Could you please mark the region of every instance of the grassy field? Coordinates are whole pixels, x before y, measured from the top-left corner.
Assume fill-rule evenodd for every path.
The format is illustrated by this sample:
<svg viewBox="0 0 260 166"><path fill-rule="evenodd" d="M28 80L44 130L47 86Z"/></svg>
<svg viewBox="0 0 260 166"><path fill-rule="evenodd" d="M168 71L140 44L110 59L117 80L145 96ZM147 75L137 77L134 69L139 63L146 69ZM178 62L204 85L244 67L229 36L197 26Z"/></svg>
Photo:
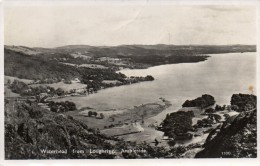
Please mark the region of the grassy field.
<svg viewBox="0 0 260 166"><path fill-rule="evenodd" d="M128 123L133 123L136 121L142 121L142 119L147 119L156 115L163 111L165 109L165 105L164 105L157 103L147 103L149 104L144 104L139 106L135 106L134 108L128 110L128 111L118 114L111 115L110 117L115 119L116 120L120 120L121 122Z"/></svg>
<svg viewBox="0 0 260 166"><path fill-rule="evenodd" d="M55 88L55 89L60 88L64 90L65 91L69 91L73 89L79 89L87 87L87 85L85 84L74 82L73 82L70 84L66 84L62 82L57 82L59 83L47 84L34 84L29 86L33 87L42 86L47 86Z"/></svg>
<svg viewBox="0 0 260 166"><path fill-rule="evenodd" d="M139 106L135 106L134 108L126 109L118 109L98 111L92 108L83 108L77 111L66 112L65 114L70 115L75 119L79 120L85 123L91 128L96 128L100 129L101 133L104 133L110 136L115 136L131 141L143 142L144 141L149 142L153 142L155 139L160 140L163 138L163 132L155 130L155 129L147 126L150 124L146 124L146 120L158 114L171 105L168 101L157 101L159 102L143 104ZM88 117L88 111L96 111L98 114L97 118L92 116L93 117ZM100 113L104 113L104 119L99 118Z"/></svg>
<svg viewBox="0 0 260 166"><path fill-rule="evenodd" d="M12 82L15 80L21 81L27 84L29 84L35 81L27 79L21 79L16 77L8 76L4 76L4 84L7 84L7 81L10 80Z"/></svg>
<svg viewBox="0 0 260 166"><path fill-rule="evenodd" d="M125 125L127 124L125 124L121 126L117 127L115 127L107 129L102 130L102 133L105 133L106 135L113 136L126 134L131 133L141 132L145 130L144 129L140 124L141 123L134 123L130 124Z"/></svg>
<svg viewBox="0 0 260 166"><path fill-rule="evenodd" d="M84 67L96 69L107 69L108 67L102 65L96 64L83 64L79 65L70 63L61 63L63 64L73 66Z"/></svg>
<svg viewBox="0 0 260 166"><path fill-rule="evenodd" d="M119 83L121 82L117 80L103 80L102 83L110 84L110 83L114 84Z"/></svg>
<svg viewBox="0 0 260 166"><path fill-rule="evenodd" d="M110 110L98 111L94 109L83 109L83 111L78 110L80 111L67 112L66 114L73 116L76 119L80 120L84 122L89 126L95 128L104 129L106 125L107 126L113 125L118 126L125 124L129 124L137 122L141 122L141 121L149 118L158 114L163 111L167 107L164 105L162 105L158 103L147 103L149 104L144 104L140 106L134 106L136 107L130 109ZM100 119L93 117L88 117L88 111L96 111L98 114L103 113L104 115L104 119Z"/></svg>
<svg viewBox="0 0 260 166"><path fill-rule="evenodd" d="M5 96L3 97L20 97L20 95L11 91L10 89L5 86L4 89L4 94Z"/></svg>
<svg viewBox="0 0 260 166"><path fill-rule="evenodd" d="M84 55L80 54L69 54L75 58L78 58L79 57L84 59L87 60L91 59L91 56Z"/></svg>
<svg viewBox="0 0 260 166"><path fill-rule="evenodd" d="M142 125L143 129L143 131L141 132L136 133L132 134L119 136L119 138L121 138L125 140L126 141L136 141L137 143L141 143L145 141L145 142L150 143L154 142L156 138L160 143L167 143L165 142L164 142L163 137L164 133L160 131L156 130L152 128L147 127L146 125Z"/></svg>
<svg viewBox="0 0 260 166"><path fill-rule="evenodd" d="M85 67L97 69L107 69L108 67L102 65L94 64L81 64L83 65L79 65L79 67Z"/></svg>
<svg viewBox="0 0 260 166"><path fill-rule="evenodd" d="M110 125L118 123L117 121L112 121L109 119L110 115L113 115L113 111L109 111L105 113L104 112L106 111L97 111L93 109L86 109L83 111L80 110L67 112L64 114L69 115L71 115L73 118L81 121L88 125L91 129L92 128L104 129L105 126L110 126ZM92 116L93 117L89 117L88 115L88 111L95 111L99 113L97 114L104 113L104 119L100 119ZM128 110L124 110L120 111L121 110L117 110L114 114L117 114L123 112L121 111L126 111Z"/></svg>

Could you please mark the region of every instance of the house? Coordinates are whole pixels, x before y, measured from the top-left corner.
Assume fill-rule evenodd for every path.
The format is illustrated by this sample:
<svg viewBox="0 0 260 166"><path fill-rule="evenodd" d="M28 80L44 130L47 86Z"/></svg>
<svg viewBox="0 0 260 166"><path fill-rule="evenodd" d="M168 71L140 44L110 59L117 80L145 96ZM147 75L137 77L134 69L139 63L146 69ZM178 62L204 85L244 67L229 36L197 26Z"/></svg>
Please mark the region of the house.
<svg viewBox="0 0 260 166"><path fill-rule="evenodd" d="M80 83L80 80L77 78L73 79L75 80L71 80L72 83Z"/></svg>
<svg viewBox="0 0 260 166"><path fill-rule="evenodd" d="M75 89L75 92L78 93L85 93L86 89L85 91L85 88L78 88L80 89Z"/></svg>

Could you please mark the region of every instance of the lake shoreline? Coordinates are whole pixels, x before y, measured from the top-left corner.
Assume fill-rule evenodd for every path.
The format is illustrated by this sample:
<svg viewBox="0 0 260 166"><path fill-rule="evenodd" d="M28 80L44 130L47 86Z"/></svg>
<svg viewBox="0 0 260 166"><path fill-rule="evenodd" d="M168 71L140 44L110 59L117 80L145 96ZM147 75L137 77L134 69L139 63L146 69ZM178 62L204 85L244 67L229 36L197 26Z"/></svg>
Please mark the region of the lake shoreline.
<svg viewBox="0 0 260 166"><path fill-rule="evenodd" d="M190 99L205 93L211 94L216 97L217 103L224 104L228 104L231 95L235 93L250 93L250 91L246 89L245 85L255 85L254 81L251 81L253 77L249 74L253 71L248 71L245 76L246 81L234 82L239 75L233 75L234 79L230 79L230 76L225 74L221 75L226 67L226 64L230 66L230 62L234 61L234 65L232 65L230 70L237 69L236 64L240 62L239 58L243 63L247 60L251 64L255 64L255 54L239 53L228 53L228 55L224 54L218 54L216 55L212 54L208 60L201 63L174 64L157 66L146 69L136 70L122 70L123 74L128 75L144 75L153 74L155 78L155 81L138 83L127 86L123 86L104 89L101 90L96 93L86 96L80 97L67 97L57 100L60 101L74 101L78 108L91 107L97 110L118 109L129 108L135 105L140 105L144 103L150 103L161 97L167 98L173 105L171 108L166 110L168 112L173 112L178 110L180 106L186 99ZM160 115L155 116L157 120L165 117L164 113ZM222 93L219 92L219 88L215 86L217 84L224 89ZM239 71L244 71L245 66L243 64L237 73L241 73ZM189 70L191 66L192 72L190 73L182 71ZM197 79L197 75L202 75L201 79ZM217 75L219 77L223 77L223 79L216 79ZM210 67L215 64L214 68ZM206 87L200 86L205 84ZM213 76L212 73L216 73ZM249 69L253 68L253 66ZM192 83L188 82L192 81Z"/></svg>

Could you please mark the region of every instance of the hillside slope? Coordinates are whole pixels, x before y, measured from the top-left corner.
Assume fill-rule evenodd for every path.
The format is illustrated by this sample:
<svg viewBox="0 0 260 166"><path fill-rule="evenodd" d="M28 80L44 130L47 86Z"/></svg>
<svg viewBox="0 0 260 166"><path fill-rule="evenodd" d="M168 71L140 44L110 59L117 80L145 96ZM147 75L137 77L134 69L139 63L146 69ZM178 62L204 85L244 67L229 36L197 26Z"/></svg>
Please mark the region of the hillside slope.
<svg viewBox="0 0 260 166"><path fill-rule="evenodd" d="M82 154L73 153L73 149L78 150L101 148L113 149L113 146L108 142L110 138L97 134L96 134L89 130L87 126L82 123L62 114L57 114L39 107L35 103L31 105L27 103L20 104L11 101L6 104L5 115L5 159L44 159L53 158L57 159L62 158L114 158L115 155L105 154L102 155L86 153ZM58 152L56 153L43 153L44 150L66 151L67 153ZM14 110L12 107L14 104Z"/></svg>
<svg viewBox="0 0 260 166"><path fill-rule="evenodd" d="M145 143L138 144L134 142L126 142L117 138L107 136L99 133L98 129L90 128L82 122L74 119L70 116L59 113L52 112L37 106L37 103L31 102L5 100L5 159L9 160L10 159L101 159L124 158L168 158L166 157L174 158L179 157L183 152L178 152L178 147L167 150L163 147L158 147Z"/></svg>

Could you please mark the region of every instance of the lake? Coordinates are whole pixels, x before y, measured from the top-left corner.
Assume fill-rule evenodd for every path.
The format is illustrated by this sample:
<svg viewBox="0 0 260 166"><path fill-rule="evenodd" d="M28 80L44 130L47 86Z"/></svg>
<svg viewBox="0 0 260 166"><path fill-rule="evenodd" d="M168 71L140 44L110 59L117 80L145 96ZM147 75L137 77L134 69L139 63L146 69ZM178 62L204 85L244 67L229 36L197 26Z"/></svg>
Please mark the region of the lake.
<svg viewBox="0 0 260 166"><path fill-rule="evenodd" d="M155 79L154 81L146 82L100 90L98 93L83 97L69 97L58 100L73 100L76 104L78 108L85 107L91 107L97 110L105 110L118 108L122 109L126 108L130 108L136 105L158 101L161 96L172 103L171 107L149 120L161 122L160 121L165 118L166 114L172 112L177 111L181 106L185 100L197 98L203 94L209 94L215 97L216 103L220 105L226 104L226 105L230 104L230 101L232 94L239 93L256 93L256 53L229 53L227 54L210 54L210 57L205 61L197 63L189 63L173 64L157 66L146 69L136 69L132 70L128 69L121 70L120 72L128 76L141 76L152 75Z"/></svg>

